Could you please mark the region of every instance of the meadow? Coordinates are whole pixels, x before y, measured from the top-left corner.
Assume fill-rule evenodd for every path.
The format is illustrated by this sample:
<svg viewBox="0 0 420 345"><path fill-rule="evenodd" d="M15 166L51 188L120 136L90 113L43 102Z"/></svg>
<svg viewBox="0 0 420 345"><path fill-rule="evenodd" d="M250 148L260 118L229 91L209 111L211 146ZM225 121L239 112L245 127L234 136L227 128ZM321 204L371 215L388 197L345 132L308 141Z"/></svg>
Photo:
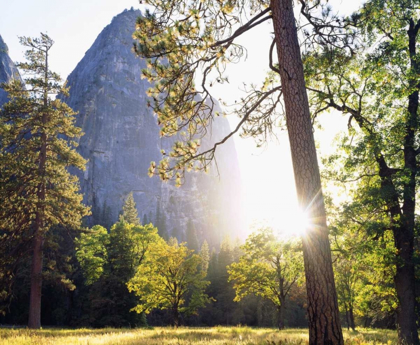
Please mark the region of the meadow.
<svg viewBox="0 0 420 345"><path fill-rule="evenodd" d="M306 329L290 329L279 331L274 329L264 328L236 327L219 327L209 328L186 328L182 327L177 329L166 327L159 327L151 329L78 329L74 330L68 329L44 329L38 330L20 329L0 328L0 345L115 345L188 345L267 345L308 344L308 335ZM397 344L397 335L395 331L374 329L360 329L356 332L344 331L345 345L369 344L382 345Z"/></svg>

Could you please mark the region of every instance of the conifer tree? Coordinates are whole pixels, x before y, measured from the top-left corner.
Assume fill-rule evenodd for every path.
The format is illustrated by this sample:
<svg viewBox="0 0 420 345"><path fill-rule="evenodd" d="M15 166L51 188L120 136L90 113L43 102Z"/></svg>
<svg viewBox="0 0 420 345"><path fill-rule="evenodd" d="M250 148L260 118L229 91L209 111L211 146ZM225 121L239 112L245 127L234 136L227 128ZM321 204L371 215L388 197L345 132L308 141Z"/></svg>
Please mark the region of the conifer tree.
<svg viewBox="0 0 420 345"><path fill-rule="evenodd" d="M140 225L140 219L139 219L135 201L134 200L133 194L134 193L130 192L123 206L123 213L120 217L120 220L122 220L128 223L136 225Z"/></svg>
<svg viewBox="0 0 420 345"><path fill-rule="evenodd" d="M193 250L197 253L199 249L199 244L195 227L191 219L189 219L187 225L186 236L186 240L189 248Z"/></svg>
<svg viewBox="0 0 420 345"><path fill-rule="evenodd" d="M177 227L173 229L172 232L173 237L175 237L177 238L179 242L185 242L185 235L182 229L181 229Z"/></svg>
<svg viewBox="0 0 420 345"><path fill-rule="evenodd" d="M82 196L79 192L78 179L70 174L67 168L72 166L84 170L85 161L74 149L77 138L81 136L81 129L74 126L75 112L58 98L52 99L53 95L61 94L68 95L68 89L60 84L61 78L49 69L49 53L54 41L42 32L39 38L20 37L21 44L28 48L25 55L27 62L17 64L26 76L26 85L17 79L2 87L9 95L10 101L3 106L0 117L0 228L3 233L2 244L14 242L17 256L29 251L32 253L30 302L28 327L33 328L40 328L43 260L43 248L50 228L59 225L65 227L80 228L82 217L89 214L89 209L82 204Z"/></svg>
<svg viewBox="0 0 420 345"><path fill-rule="evenodd" d="M112 226L109 233L103 227L95 226L89 231L81 235L76 242L76 256L81 266L86 285L91 285L89 296L90 304L88 311L93 326L100 327L110 326L117 327L139 325L146 325L145 315L137 315L129 311L137 304L135 296L128 291L126 284L133 276L137 268L146 258L153 243L163 241L157 234L157 229L150 224L140 226L121 220Z"/></svg>
<svg viewBox="0 0 420 345"><path fill-rule="evenodd" d="M161 209L160 202L157 203L156 214L156 220L155 225L158 229L158 233L164 240L168 240L169 239L169 235L167 229L166 223L166 219L164 214L162 215Z"/></svg>

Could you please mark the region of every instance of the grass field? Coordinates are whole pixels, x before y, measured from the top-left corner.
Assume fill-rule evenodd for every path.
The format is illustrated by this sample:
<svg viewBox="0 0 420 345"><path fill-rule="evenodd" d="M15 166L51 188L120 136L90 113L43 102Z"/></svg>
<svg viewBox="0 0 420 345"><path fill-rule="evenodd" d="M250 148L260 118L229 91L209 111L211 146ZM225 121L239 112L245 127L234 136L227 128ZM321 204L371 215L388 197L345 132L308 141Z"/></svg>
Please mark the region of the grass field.
<svg viewBox="0 0 420 345"><path fill-rule="evenodd" d="M75 330L61 329L45 329L36 331L25 329L0 328L0 345L105 345L147 345L155 344L160 345L202 345L206 344L217 345L249 345L253 344L266 345L308 344L307 330L301 329L290 329L282 331L271 329L255 329L247 327L215 327L213 328L180 328L176 329L170 328L138 329L79 329ZM357 332L345 332L345 344L373 344L377 345L384 344L397 344L396 331L383 330L361 329Z"/></svg>

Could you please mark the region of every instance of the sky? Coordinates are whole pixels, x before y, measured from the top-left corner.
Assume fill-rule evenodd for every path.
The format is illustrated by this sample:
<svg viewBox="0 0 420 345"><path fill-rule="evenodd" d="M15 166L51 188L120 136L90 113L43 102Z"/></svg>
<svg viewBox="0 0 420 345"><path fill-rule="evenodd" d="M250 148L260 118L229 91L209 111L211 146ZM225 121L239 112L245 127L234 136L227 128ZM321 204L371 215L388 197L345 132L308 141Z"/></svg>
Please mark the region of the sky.
<svg viewBox="0 0 420 345"><path fill-rule="evenodd" d="M0 33L9 48L9 54L13 61L23 61L23 48L19 45L18 36L26 36L37 37L41 31L46 33L56 41L50 56L50 65L52 70L58 73L65 79L76 66L104 27L109 24L114 16L131 7L139 8L138 0L68 0L64 1L50 0L0 0ZM276 140L271 141L263 148L257 149L253 139L234 138L238 154L244 191L245 219L247 226L243 233L243 238L255 227L263 225L273 226L283 234L299 233L299 227L296 223L296 218L299 217L287 132L278 131ZM267 22L244 35L241 42L248 48L248 59L238 64L229 66L228 72L230 83L215 89L215 96L224 98L228 103L232 103L241 96L241 83L261 83L268 68L268 50L270 43L271 22ZM321 156L332 152L334 136L345 127L346 120L337 114L325 115L322 121L323 131L317 130L315 135ZM361 0L330 0L333 10L343 15L348 14L360 7ZM233 127L237 119L228 119Z"/></svg>

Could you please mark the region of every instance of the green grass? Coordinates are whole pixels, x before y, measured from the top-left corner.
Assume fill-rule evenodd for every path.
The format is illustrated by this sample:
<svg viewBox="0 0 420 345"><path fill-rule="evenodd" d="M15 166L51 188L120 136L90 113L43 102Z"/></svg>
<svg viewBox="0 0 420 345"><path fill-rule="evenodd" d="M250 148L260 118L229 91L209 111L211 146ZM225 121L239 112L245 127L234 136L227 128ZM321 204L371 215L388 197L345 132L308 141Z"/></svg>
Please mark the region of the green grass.
<svg viewBox="0 0 420 345"><path fill-rule="evenodd" d="M279 331L274 329L241 327L218 327L210 328L186 328L182 327L177 329L170 328L138 329L78 329L74 330L64 329L44 329L40 330L16 329L0 329L0 345L112 345L155 345L237 345L269 345L308 344L307 329L290 329ZM359 329L358 332L345 332L345 345L368 345L397 344L397 336L395 331L371 329Z"/></svg>

